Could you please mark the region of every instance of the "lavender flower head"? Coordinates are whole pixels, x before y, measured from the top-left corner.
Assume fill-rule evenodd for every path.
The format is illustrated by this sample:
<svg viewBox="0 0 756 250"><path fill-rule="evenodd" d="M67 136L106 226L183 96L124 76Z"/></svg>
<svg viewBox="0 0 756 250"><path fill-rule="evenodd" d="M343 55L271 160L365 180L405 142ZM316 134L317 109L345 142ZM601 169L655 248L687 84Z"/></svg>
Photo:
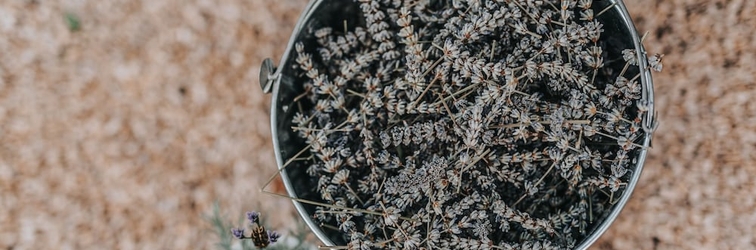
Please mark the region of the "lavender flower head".
<svg viewBox="0 0 756 250"><path fill-rule="evenodd" d="M245 230L240 228L232 228L231 231L234 237L238 239L243 239L245 238L244 233Z"/></svg>
<svg viewBox="0 0 756 250"><path fill-rule="evenodd" d="M246 215L247 219L249 220L251 224L254 224L259 223L259 219L260 213L255 211L250 211L252 212L247 212Z"/></svg>
<svg viewBox="0 0 756 250"><path fill-rule="evenodd" d="M231 231L234 237L241 239L250 239L256 248L262 249L268 247L269 245L277 242L281 235L275 231L266 230L264 226L260 224L260 213L255 211L251 211L246 213L246 217L249 221L251 225L251 230L249 236L245 236L245 230L242 228L232 228Z"/></svg>
<svg viewBox="0 0 756 250"><path fill-rule="evenodd" d="M281 235L278 232L274 231L268 231L269 240L271 244L277 242Z"/></svg>

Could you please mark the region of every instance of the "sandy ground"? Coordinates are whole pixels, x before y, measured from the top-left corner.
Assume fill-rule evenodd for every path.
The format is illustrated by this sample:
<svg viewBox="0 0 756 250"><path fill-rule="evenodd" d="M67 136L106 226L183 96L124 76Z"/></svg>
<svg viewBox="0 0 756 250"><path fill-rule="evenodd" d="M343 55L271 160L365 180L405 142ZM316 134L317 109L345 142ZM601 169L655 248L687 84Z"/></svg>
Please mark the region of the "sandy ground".
<svg viewBox="0 0 756 250"><path fill-rule="evenodd" d="M284 230L293 226L290 201L258 194L257 189L275 170L269 123L269 97L261 93L257 79L260 62L267 57L279 59L305 0L109 0L65 0L61 1L5 0L0 3L0 249L211 249L217 240L203 217L217 200L225 214L235 218L250 209L267 210L271 226ZM651 32L645 43L649 51L666 54L664 72L655 75L657 106L661 123L638 188L613 227L593 247L599 249L756 249L756 117L756 81L756 0L639 0L626 2L640 30ZM66 17L80 20L79 30L72 31Z"/></svg>

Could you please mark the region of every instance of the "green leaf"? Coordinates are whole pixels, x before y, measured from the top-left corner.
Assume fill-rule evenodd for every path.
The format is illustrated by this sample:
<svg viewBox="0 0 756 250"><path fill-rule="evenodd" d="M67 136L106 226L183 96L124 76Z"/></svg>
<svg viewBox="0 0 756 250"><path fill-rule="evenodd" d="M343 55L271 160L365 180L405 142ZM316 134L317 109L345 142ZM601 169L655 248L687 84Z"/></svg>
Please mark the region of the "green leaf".
<svg viewBox="0 0 756 250"><path fill-rule="evenodd" d="M79 17L75 14L69 12L65 14L65 18L66 24L69 30L72 32L80 31L81 29L81 23Z"/></svg>

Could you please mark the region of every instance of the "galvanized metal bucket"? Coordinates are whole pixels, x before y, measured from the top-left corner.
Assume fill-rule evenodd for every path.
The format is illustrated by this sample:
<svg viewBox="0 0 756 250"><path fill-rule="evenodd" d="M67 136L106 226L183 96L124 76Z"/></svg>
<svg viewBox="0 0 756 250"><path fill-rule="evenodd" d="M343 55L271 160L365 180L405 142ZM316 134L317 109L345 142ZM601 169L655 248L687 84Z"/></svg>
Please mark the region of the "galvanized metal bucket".
<svg viewBox="0 0 756 250"><path fill-rule="evenodd" d="M295 43L312 34L323 23L341 23L344 19L357 18L357 15L348 15L360 11L358 5L352 0L311 0L306 6L295 27L284 54L277 68L270 58L263 61L260 76L261 87L265 93L272 93L271 108L271 125L277 163L279 169L283 168L287 160L295 156L305 145L290 128L294 109L290 106L294 98L302 92L302 83L296 81L293 70ZM595 1L595 3L611 8L605 15L609 21L604 23L605 34L610 34L620 42L629 43L637 52L642 88L642 99L650 105L643 122L644 136L642 143L643 147L635 159L636 167L628 181L626 188L617 202L613 206L610 213L597 225L593 227L587 237L577 244L576 249L587 249L610 227L630 198L635 187L638 183L652 137L652 132L655 125L653 100L654 96L652 77L647 64L647 55L625 5L622 0ZM280 173L289 196L295 198L317 197L312 184L307 181L308 177L303 170L285 169ZM338 244L332 239L333 233L327 233L312 218L315 206L294 200L293 203L301 217L317 237L327 246L334 246Z"/></svg>

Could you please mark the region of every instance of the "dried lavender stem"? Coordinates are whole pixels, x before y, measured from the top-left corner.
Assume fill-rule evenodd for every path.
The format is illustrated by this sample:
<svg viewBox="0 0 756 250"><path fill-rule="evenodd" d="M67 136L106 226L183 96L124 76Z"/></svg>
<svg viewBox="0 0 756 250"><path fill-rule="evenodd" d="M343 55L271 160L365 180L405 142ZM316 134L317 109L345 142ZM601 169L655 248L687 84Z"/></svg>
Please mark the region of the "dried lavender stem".
<svg viewBox="0 0 756 250"><path fill-rule="evenodd" d="M547 172L542 175L542 176L534 185L536 188L545 178L552 170L556 164L554 161L548 169ZM527 197L527 194L524 194L512 205L513 207L517 205L526 197Z"/></svg>
<svg viewBox="0 0 756 250"><path fill-rule="evenodd" d="M595 17L598 17L605 13L612 8L616 6L617 3L615 2L613 3L609 6L605 8L597 14L596 13Z"/></svg>

